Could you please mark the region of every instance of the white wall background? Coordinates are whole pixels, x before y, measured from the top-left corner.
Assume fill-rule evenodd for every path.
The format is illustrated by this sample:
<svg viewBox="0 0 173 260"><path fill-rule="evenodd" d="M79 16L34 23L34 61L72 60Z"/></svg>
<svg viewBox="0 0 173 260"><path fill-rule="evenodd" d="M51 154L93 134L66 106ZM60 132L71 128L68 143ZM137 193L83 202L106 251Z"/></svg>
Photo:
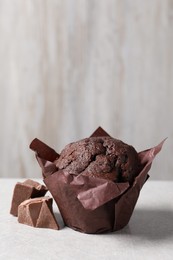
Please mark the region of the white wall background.
<svg viewBox="0 0 173 260"><path fill-rule="evenodd" d="M173 98L173 0L41 0L0 0L0 145L0 177L41 177L40 171L33 154L28 147L33 138L37 137L59 151L69 142L88 136L100 125L113 136L133 145L139 151L158 144L163 138L168 137L163 150L155 161L150 176L154 179L173 179L173 116L172 108Z"/></svg>

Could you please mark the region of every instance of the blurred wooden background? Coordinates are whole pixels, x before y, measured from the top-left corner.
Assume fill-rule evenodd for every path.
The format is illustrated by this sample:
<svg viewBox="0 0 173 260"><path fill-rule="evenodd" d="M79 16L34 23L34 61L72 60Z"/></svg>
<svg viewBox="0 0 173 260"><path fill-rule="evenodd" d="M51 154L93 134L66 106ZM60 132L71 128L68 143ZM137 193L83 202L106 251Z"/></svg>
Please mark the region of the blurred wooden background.
<svg viewBox="0 0 173 260"><path fill-rule="evenodd" d="M113 136L123 140L132 145L139 151L149 148L159 143L163 138L168 137L163 149L154 162L150 176L154 179L173 179L173 122L172 118L173 88L173 0L41 0L0 0L0 147L0 177L41 177L40 169L35 160L34 155L28 148L29 144L36 136L59 151L69 142L88 136L100 125Z"/></svg>

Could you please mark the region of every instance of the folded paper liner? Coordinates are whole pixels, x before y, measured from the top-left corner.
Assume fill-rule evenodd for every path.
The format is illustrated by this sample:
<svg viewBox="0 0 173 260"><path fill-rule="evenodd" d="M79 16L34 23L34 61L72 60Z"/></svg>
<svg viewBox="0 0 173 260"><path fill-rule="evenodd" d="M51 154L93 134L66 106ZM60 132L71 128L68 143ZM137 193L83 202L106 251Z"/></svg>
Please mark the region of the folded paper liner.
<svg viewBox="0 0 173 260"><path fill-rule="evenodd" d="M72 175L65 171L57 169L53 161L59 156L56 152L38 139L34 139L29 147L36 152L36 157L41 168L45 184L56 202L64 221L64 223L72 229L86 233L99 233L115 231L121 229L128 224L143 185L148 178L149 177L148 172L156 155L159 153L163 146L164 140L158 145L150 149L138 153L142 169L131 186L128 182L122 183L115 183L111 181L103 179L80 175ZM100 127L91 136L110 136ZM49 158L45 157L49 154Z"/></svg>

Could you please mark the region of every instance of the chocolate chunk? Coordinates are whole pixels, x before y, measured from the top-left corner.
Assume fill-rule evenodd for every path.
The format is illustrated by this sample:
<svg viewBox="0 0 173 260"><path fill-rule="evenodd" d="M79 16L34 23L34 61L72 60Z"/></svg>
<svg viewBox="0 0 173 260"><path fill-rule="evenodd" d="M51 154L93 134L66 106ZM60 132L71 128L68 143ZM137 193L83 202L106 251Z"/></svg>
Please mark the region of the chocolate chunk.
<svg viewBox="0 0 173 260"><path fill-rule="evenodd" d="M18 207L20 203L27 199L32 198L44 196L46 194L47 190L46 186L42 185L39 183L29 179L25 181L21 183L22 182L18 182L15 186L14 190L13 195L11 206L10 214L17 216L18 214Z"/></svg>
<svg viewBox="0 0 173 260"><path fill-rule="evenodd" d="M59 230L59 226L57 222L53 213L52 206L52 202L53 202L52 198L48 197L44 197L29 199L24 201L19 205L18 210L18 222L24 224L35 227L42 228L47 228Z"/></svg>

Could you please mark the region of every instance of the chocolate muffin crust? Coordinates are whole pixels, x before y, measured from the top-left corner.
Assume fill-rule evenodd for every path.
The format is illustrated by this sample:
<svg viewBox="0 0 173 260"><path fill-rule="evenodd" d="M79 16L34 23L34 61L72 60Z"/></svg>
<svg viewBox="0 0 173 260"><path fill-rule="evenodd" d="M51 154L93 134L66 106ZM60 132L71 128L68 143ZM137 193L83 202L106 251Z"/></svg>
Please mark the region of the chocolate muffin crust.
<svg viewBox="0 0 173 260"><path fill-rule="evenodd" d="M131 146L117 139L107 136L101 137L92 137L83 139L79 141L68 144L62 151L59 158L55 162L57 168L68 172L75 175L79 174L102 178L116 182L132 182L134 178L138 173L139 165L138 155L135 149Z"/></svg>

